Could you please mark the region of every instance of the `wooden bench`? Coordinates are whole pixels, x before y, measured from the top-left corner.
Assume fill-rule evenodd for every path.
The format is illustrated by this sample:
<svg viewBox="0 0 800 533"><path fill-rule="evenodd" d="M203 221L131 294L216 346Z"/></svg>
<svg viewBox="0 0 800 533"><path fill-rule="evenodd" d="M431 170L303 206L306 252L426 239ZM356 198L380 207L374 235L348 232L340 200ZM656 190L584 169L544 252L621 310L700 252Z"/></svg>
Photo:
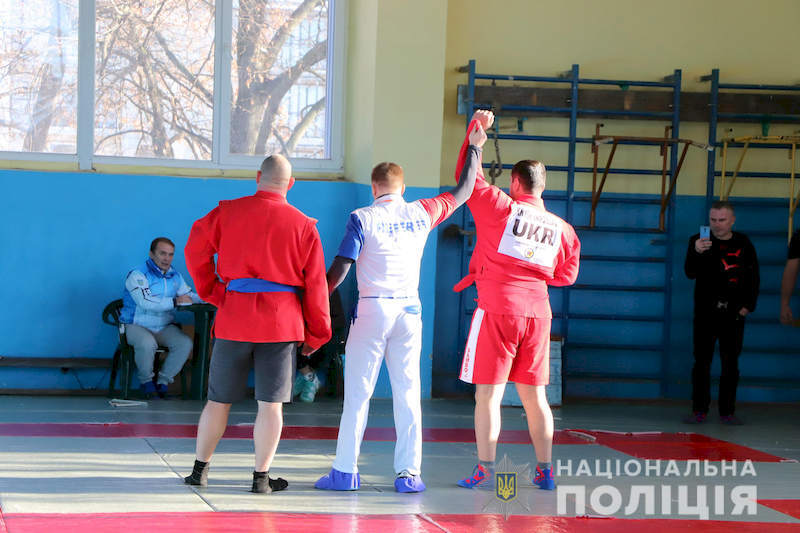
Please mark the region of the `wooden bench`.
<svg viewBox="0 0 800 533"><path fill-rule="evenodd" d="M74 368L110 368L112 360L108 358L70 357L34 357L12 356L0 356L0 367L27 368L59 368L63 371Z"/></svg>
<svg viewBox="0 0 800 533"><path fill-rule="evenodd" d="M70 369L83 368L91 368L110 369L112 361L110 358L68 357L38 357L16 356L0 356L0 367L5 368L58 368L61 372L66 374ZM62 395L66 394L80 396L104 394L106 389L66 390L62 388L54 389L5 388L0 390L1 395L34 395L41 396Z"/></svg>

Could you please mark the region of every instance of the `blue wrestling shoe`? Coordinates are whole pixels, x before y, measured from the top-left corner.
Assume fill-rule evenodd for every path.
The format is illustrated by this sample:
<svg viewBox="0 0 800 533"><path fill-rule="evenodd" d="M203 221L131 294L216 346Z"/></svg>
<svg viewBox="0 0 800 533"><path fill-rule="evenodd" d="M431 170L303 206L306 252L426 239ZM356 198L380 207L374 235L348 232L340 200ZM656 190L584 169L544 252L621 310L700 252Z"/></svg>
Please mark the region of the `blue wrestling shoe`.
<svg viewBox="0 0 800 533"><path fill-rule="evenodd" d="M465 488L493 489L494 481L494 474L479 464L474 467L472 475L457 482L458 486Z"/></svg>
<svg viewBox="0 0 800 533"><path fill-rule="evenodd" d="M683 419L683 423L688 424L701 424L705 422L707 418L707 414L699 411L695 411Z"/></svg>
<svg viewBox="0 0 800 533"><path fill-rule="evenodd" d="M552 468L542 470L538 465L536 469L536 474L532 482L541 489L544 490L554 490L556 485L555 484L553 475Z"/></svg>
<svg viewBox="0 0 800 533"><path fill-rule="evenodd" d="M146 400L152 399L157 393L156 385L152 381L148 381L140 385L140 392Z"/></svg>
<svg viewBox="0 0 800 533"><path fill-rule="evenodd" d="M168 399L168 385L159 383L157 385L156 383L156 388L157 394L160 399Z"/></svg>
<svg viewBox="0 0 800 533"><path fill-rule="evenodd" d="M720 423L727 425L743 425L744 423L743 421L734 415L724 415L720 416Z"/></svg>
<svg viewBox="0 0 800 533"><path fill-rule="evenodd" d="M332 468L329 474L323 476L314 484L315 488L322 490L351 491L360 489L360 476L357 472L356 474L342 472Z"/></svg>
<svg viewBox="0 0 800 533"><path fill-rule="evenodd" d="M416 493L425 491L426 487L419 474L416 475L412 474L406 470L402 470L397 476L394 483L395 490L400 493Z"/></svg>

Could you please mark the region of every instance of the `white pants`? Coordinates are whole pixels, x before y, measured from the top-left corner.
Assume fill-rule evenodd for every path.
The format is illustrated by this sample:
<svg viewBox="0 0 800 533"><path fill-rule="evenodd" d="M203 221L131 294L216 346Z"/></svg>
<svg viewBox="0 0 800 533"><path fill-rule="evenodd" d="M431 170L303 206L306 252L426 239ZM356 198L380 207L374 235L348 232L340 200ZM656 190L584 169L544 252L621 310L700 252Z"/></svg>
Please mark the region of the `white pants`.
<svg viewBox="0 0 800 533"><path fill-rule="evenodd" d="M382 361L385 357L391 385L395 426L397 437L394 460L395 473L407 470L412 474L420 474L421 468L422 446L420 363L421 339L421 317L419 299L377 299L361 298L358 304L357 317L351 327L346 346L345 369L345 398L338 436L336 457L332 468L347 473L358 473L357 462L369 412L369 402L374 390Z"/></svg>

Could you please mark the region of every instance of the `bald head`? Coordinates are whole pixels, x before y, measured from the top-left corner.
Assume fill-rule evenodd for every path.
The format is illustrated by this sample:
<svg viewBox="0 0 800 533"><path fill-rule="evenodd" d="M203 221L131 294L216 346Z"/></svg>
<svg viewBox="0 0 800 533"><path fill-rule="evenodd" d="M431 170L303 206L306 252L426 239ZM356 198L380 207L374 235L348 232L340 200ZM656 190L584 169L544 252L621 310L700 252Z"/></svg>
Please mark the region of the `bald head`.
<svg viewBox="0 0 800 533"><path fill-rule="evenodd" d="M276 154L268 157L262 162L259 172L259 189L268 190L285 193L290 188L292 168L290 163L284 156Z"/></svg>

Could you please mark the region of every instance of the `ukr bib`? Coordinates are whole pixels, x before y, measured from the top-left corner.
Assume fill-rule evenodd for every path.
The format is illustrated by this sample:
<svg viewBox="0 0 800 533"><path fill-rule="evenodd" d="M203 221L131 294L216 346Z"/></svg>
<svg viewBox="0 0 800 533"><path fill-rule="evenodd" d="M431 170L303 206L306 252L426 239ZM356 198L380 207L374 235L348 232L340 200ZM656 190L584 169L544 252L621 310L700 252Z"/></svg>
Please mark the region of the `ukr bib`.
<svg viewBox="0 0 800 533"><path fill-rule="evenodd" d="M499 253L537 265L545 267L553 267L561 241L561 223L559 219L549 213L516 203L512 205L512 213L507 222L498 249Z"/></svg>

